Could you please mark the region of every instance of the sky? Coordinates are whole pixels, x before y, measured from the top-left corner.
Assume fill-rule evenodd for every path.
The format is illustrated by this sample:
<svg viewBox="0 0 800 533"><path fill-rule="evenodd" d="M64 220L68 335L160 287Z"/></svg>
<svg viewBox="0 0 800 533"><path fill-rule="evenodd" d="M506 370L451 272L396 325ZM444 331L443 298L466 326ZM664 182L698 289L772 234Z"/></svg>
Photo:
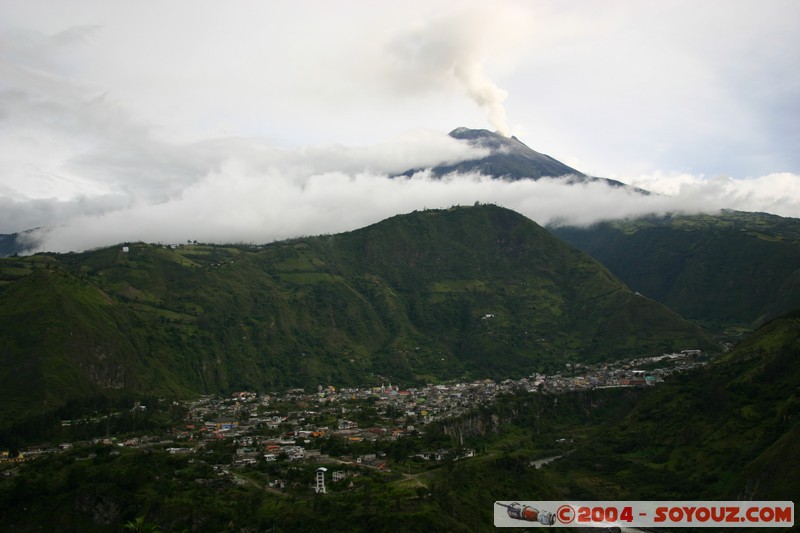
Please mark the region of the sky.
<svg viewBox="0 0 800 533"><path fill-rule="evenodd" d="M800 2L793 0L721 0L653 2L610 0L459 2L437 0L397 2L341 1L233 1L0 0L0 235L41 227L34 235L43 251L81 250L124 242L265 242L297 236L348 231L403 212L479 202L505 205L544 225L556 221L577 224L670 211L695 212L731 208L800 218L800 31ZM643 197L597 184L568 187L557 180L505 182L468 174L434 181L424 171L409 179L391 179L392 174L486 155L446 136L460 126L499 131L590 175L613 178L660 194Z"/></svg>

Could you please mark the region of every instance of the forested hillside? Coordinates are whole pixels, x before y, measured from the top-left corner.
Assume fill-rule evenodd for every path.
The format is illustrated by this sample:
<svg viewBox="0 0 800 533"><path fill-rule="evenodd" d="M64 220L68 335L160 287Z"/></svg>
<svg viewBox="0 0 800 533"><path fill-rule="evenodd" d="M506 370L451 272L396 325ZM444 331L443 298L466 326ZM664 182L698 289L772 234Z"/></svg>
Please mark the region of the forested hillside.
<svg viewBox="0 0 800 533"><path fill-rule="evenodd" d="M742 328L749 330L770 319L797 308L800 304L800 220L761 213L724 211L715 215L677 215L610 221L585 228L567 227L550 227L554 234L596 258L629 287L668 306L685 317L719 332L729 329L733 333Z"/></svg>
<svg viewBox="0 0 800 533"><path fill-rule="evenodd" d="M175 396L234 390L266 390L277 387L358 384L387 378L412 382L461 377L505 377L561 368L566 362L595 361L690 348L715 349L715 343L701 330L654 301L633 293L592 258L562 243L533 222L509 210L487 205L401 215L351 233L305 238L262 246L158 245L134 243L78 254L43 254L0 260L0 388L5 421L58 407L71 398L113 395L129 392Z"/></svg>

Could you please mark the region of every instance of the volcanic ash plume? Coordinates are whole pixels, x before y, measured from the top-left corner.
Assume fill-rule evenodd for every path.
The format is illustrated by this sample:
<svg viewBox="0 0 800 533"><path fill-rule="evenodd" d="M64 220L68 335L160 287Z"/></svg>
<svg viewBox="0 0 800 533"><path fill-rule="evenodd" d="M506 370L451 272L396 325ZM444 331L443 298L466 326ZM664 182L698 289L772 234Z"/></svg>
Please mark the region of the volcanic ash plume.
<svg viewBox="0 0 800 533"><path fill-rule="evenodd" d="M458 87L464 90L471 100L487 111L489 123L502 135L509 136L510 132L503 103L507 96L507 92L498 87L484 72L484 64L491 51L508 40L508 36L502 34L498 28L508 26L486 23L493 18L483 12L470 12L435 20L424 25L415 27L395 37L382 48L381 70L394 89L410 94L451 90Z"/></svg>
<svg viewBox="0 0 800 533"><path fill-rule="evenodd" d="M485 75L477 64L462 66L457 63L454 67L454 74L459 81L463 83L469 97L476 103L487 110L489 121L498 133L507 137L510 136L510 129L508 125L506 113L503 103L507 96L507 92L499 88Z"/></svg>

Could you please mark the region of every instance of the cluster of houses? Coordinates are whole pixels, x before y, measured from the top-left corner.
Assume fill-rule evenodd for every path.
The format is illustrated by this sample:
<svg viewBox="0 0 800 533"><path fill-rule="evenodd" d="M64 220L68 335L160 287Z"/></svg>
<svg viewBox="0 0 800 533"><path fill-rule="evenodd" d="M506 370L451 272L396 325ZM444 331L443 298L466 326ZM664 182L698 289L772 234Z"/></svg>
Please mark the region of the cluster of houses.
<svg viewBox="0 0 800 533"><path fill-rule="evenodd" d="M199 440L214 438L233 438L238 444L235 465L251 465L261 459L271 463L282 458L289 461L329 462L332 458L320 451L315 439L319 437L338 437L348 442L376 441L382 439L394 440L417 432L416 426L465 413L481 405L493 402L498 394L519 390L534 392L552 392L603 387L647 386L662 381L665 375L704 364L697 351L689 350L680 353L642 358L610 364L585 365L567 364L563 373L552 375L535 374L526 378L497 382L487 379L465 383L431 384L423 387L403 389L392 384L369 388L351 388L319 387L313 393L294 388L282 394L242 392L227 398L203 397L190 406L186 428L178 437ZM379 417L367 427L359 427L358 414L363 404L370 404ZM373 453L351 458L356 463L379 467L385 466L385 459ZM446 449L416 454L422 460L442 460L447 454ZM337 420L334 426L318 426L315 422L321 418ZM277 405L296 407L280 411L274 409Z"/></svg>
<svg viewBox="0 0 800 533"><path fill-rule="evenodd" d="M666 376L673 373L688 371L707 363L700 350L685 350L681 352L649 357L645 357L624 361L591 365L567 364L564 372L551 376L535 375L532 384L540 390L553 393L575 390L600 388L648 386L663 382Z"/></svg>
<svg viewBox="0 0 800 533"><path fill-rule="evenodd" d="M457 416L494 401L499 394L519 390L535 393L606 387L645 386L662 381L666 374L687 370L705 363L697 350L687 350L680 353L598 365L566 364L564 372L553 375L534 374L526 378L496 382L489 379L465 383L431 384L416 388L401 388L390 384L368 388L352 388L318 387L313 393L294 388L283 393L238 392L229 397L204 396L188 404L188 413L184 423L169 435L132 437L121 441L107 437L101 441L112 445L137 448L159 446L174 454L193 454L215 440L229 439L235 444L234 467L247 467L263 461L315 462L319 463L346 462L382 469L386 467L386 458L378 453L333 458L322 452L318 438L337 437L349 443L387 439L394 440L419 433L417 427L443 418ZM416 454L422 460L442 460L449 454L446 449ZM31 450L25 458L68 449L68 443L59 448ZM363 410L367 405L373 415L362 428ZM4 455L0 460L9 461Z"/></svg>
<svg viewBox="0 0 800 533"><path fill-rule="evenodd" d="M579 363L574 364L567 364L564 372L550 376L538 375L534 376L533 383L537 390L554 393L595 388L622 387L652 385L664 378L656 378L655 374L632 368L628 365L605 365L595 368L585 367Z"/></svg>

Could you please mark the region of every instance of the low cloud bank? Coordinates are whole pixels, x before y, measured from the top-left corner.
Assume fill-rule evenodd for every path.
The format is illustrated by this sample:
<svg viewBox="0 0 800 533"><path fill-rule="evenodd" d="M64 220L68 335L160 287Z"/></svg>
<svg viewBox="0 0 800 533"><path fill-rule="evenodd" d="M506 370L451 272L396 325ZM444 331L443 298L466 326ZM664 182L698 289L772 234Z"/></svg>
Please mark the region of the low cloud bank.
<svg viewBox="0 0 800 533"><path fill-rule="evenodd" d="M660 193L646 196L600 183L569 185L558 179L525 180L508 182L477 175L453 175L434 180L426 171L409 178L396 178L369 170L350 172L331 170L307 174L296 168L269 167L231 159L165 201L155 202L133 198L125 205L117 205L105 212L73 214L56 227L35 232L31 236L40 242L36 250L67 252L133 241L180 243L190 240L213 243L263 243L305 235L332 234L360 228L397 214L420 210L481 203L493 203L510 208L543 225L554 224L587 225L602 220L671 212L714 212L726 208L748 211L764 211L792 217L800 215L800 176L786 173L770 175L748 180L722 178L708 179L687 175L652 175L630 180L632 184ZM282 163L302 161L285 155Z"/></svg>
<svg viewBox="0 0 800 533"><path fill-rule="evenodd" d="M439 181L422 172L411 178L390 178L407 170L449 164L488 155L439 131L421 130L386 139L413 124L481 127L484 113L494 128L527 137L506 122L506 110L522 124L539 124L530 136L563 147L564 127L586 138L582 148L565 151L598 156L608 169L645 158L625 168L694 168L773 168L797 171L793 148L791 83L783 81L798 51L787 17L766 16L740 41L709 40L706 30L664 58L687 76L652 61L648 46L630 47L663 26L664 17L686 18L680 7L648 13L644 26L626 24L640 13L574 18L574 10L535 9L513 2L489 9L481 2L427 7L403 4L388 18L383 6L372 9L314 6L321 15L311 22L304 7L243 11L220 28L217 5L191 6L192 20L176 42L173 20L182 19L186 6L173 6L174 18L155 11L71 6L44 25L40 11L21 2L0 25L0 235L44 227L33 235L41 251L82 250L129 241L176 243L189 241L263 243L295 236L350 231L399 213L483 202L509 207L542 224L589 224L599 220L673 211L694 212L728 208L800 217L800 177L785 172L740 180L664 173L637 177L609 176L660 194L644 196L598 183L569 186L558 180L505 182L474 175L451 176ZM728 53L731 43L750 53L758 42L764 62L748 60L747 65L768 65L768 73L736 69L737 75L722 76L724 92L710 82L673 86L668 80L696 80L695 73L727 73L709 66L746 55ZM313 143L315 139L351 139L370 139L369 146L280 147L269 138ZM605 50L634 51L633 61L602 62ZM741 79L758 81L763 99L754 99ZM590 91L581 82L593 68L599 72ZM736 20L752 20L756 9L734 12ZM716 20L718 5L701 13L703 20ZM766 163L742 166L742 154ZM651 161L642 155L662 152L672 156ZM691 124L673 121L678 108ZM665 41L657 30L654 36L660 52ZM728 99L737 86L745 97ZM682 153L670 144L703 152ZM672 124L652 132L651 124ZM349 32L331 21L346 22ZM562 109L574 110L566 121Z"/></svg>

